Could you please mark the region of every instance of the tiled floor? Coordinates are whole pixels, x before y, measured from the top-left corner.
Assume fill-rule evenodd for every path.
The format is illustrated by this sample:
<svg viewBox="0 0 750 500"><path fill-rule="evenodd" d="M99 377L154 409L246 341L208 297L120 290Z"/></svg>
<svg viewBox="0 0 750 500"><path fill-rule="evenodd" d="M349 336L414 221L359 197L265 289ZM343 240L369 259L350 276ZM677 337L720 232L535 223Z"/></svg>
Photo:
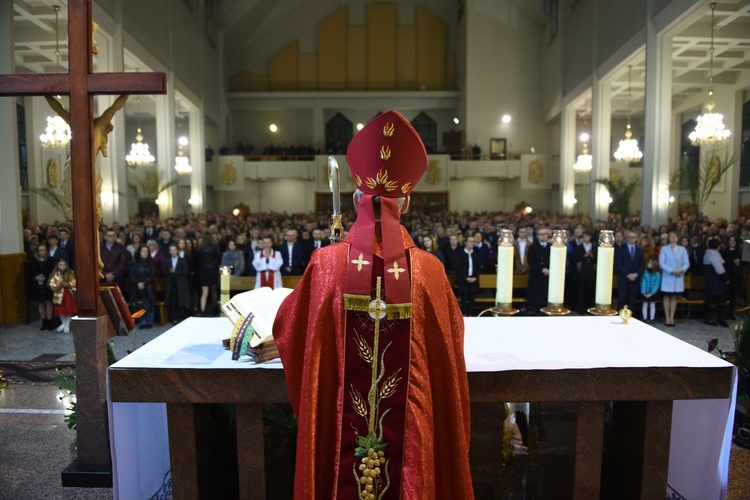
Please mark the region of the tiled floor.
<svg viewBox="0 0 750 500"><path fill-rule="evenodd" d="M63 422L65 403L60 400L61 391L54 385L10 385L0 392L0 492L0 499L84 499L113 498L110 489L93 489L61 488L60 473L74 458L73 444L76 434L69 430ZM21 361L43 357L61 360L73 360L73 335L39 330L40 321L13 328L0 329L0 360ZM667 328L660 322L653 326L704 350L710 339L717 338L721 349L732 350L733 342L730 329L708 326L696 319L681 319L676 328ZM135 337L115 337L112 342L118 359L126 355L128 351L149 341L168 329L171 324L143 331L137 330ZM730 497L735 498L748 498L734 492L730 482Z"/></svg>

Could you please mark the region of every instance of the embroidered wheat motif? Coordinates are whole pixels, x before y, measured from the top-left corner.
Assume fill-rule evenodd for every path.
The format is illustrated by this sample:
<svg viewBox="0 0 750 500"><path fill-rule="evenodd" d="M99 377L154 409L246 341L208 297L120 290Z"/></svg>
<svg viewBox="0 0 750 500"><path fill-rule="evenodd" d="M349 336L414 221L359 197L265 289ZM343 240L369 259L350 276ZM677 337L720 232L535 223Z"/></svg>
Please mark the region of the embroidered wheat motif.
<svg viewBox="0 0 750 500"><path fill-rule="evenodd" d="M403 378L399 376L400 368L388 377L383 384L380 390L380 396L381 400L389 397L395 393L398 384Z"/></svg>
<svg viewBox="0 0 750 500"><path fill-rule="evenodd" d="M352 402L353 407L358 414L367 420L367 411L364 399L354 386L350 384L350 395Z"/></svg>

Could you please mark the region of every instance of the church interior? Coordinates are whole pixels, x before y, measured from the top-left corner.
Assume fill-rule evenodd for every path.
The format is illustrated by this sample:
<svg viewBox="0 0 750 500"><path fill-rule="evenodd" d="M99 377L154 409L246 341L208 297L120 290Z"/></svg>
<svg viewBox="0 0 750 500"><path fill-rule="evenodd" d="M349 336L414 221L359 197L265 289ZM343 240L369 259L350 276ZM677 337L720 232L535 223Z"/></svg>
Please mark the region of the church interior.
<svg viewBox="0 0 750 500"><path fill-rule="evenodd" d="M287 226L330 226L329 155L339 162L345 221L354 221L350 195L359 187L347 164L346 149L358 130L385 110L398 110L420 135L428 155L428 167L411 198L412 237L447 240L451 227L462 228L461 243L476 230L488 235L506 226L534 226L620 230L658 238L673 230L687 241L695 237L750 246L750 0L631 0L186 0L92 0L93 73L164 73L166 94L132 94L112 118L105 154L95 156L102 245L109 229L123 232L130 245L131 229L142 230L146 218L162 228L197 225L207 233L212 221L230 238L245 219L246 242L263 220L282 246ZM3 167L0 200L0 448L11 452L0 464L0 498L120 498L109 488L85 488L74 478L63 488L59 474L75 459L75 433L66 427L70 397L49 379L36 381L33 371L76 365L72 335L38 330L41 318L26 287L29 234L70 225L71 196L80 188L70 180L71 129L43 96L5 94L0 76L0 160ZM80 0L0 0L0 75L46 75L70 72L68 8ZM521 494L546 498L560 474L564 499L577 490L576 406L547 402L546 442L537 460L556 472L544 479L527 447L500 482L483 466L474 486L476 498L514 498ZM718 356L735 346L734 329L712 326L701 298L683 296L676 326L655 321L652 328ZM750 498L750 451L731 442L735 396L721 396L731 402L728 437L721 435L718 472L706 473L717 486L716 498ZM110 341L118 360L171 330L167 320ZM726 319L732 327L743 325L741 306L750 303L750 251L745 247L732 304ZM478 437L480 454L504 445L496 407L478 407L476 420L496 426ZM118 95L91 94L96 118L119 106ZM750 445L750 405L740 400L736 408L744 408L744 445ZM670 467L668 498L691 498L672 484L676 474ZM52 97L67 113L71 100L64 94ZM601 475L605 480L617 463L605 461ZM2 372L16 374L4 388ZM641 319L640 302L633 318ZM267 487L274 476L266 470Z"/></svg>

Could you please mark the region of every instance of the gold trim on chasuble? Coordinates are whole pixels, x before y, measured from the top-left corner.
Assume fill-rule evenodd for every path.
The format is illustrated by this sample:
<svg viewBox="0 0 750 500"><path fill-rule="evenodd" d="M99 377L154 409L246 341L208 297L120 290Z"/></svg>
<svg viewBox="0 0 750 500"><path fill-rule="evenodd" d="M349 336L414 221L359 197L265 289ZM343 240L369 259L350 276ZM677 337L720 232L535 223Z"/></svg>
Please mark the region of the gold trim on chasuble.
<svg viewBox="0 0 750 500"><path fill-rule="evenodd" d="M355 328L353 337L359 357L371 367L370 386L366 399L351 382L347 392L351 407L367 424L367 435L357 434L354 456L360 460L354 462L352 470L359 500L373 500L382 498L391 485L391 477L389 470L391 458L387 456L388 443L383 441L385 418L393 408L385 408L383 402L395 394L400 383L404 382L400 367L386 376L385 354L393 342L389 342L380 350L381 320L402 319L411 319L412 303L387 305L382 298L382 277L378 276L376 280L375 299L365 295L344 294L344 308L349 311L366 312L374 323L373 330L372 343ZM370 265L360 253L359 258L349 261L358 266L358 271L365 265ZM395 266L398 272L408 272Z"/></svg>

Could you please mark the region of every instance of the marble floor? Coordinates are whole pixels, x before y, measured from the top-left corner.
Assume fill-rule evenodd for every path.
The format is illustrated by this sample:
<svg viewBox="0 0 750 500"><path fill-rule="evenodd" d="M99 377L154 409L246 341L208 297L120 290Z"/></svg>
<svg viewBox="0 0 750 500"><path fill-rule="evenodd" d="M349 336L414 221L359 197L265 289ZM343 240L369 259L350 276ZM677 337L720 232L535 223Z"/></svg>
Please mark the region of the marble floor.
<svg viewBox="0 0 750 500"><path fill-rule="evenodd" d="M55 385L12 384L0 391L0 493L0 499L84 499L113 498L110 489L62 488L59 473L73 461L75 433L67 428L63 421L66 403L60 400L61 392ZM37 320L27 325L10 328L0 328L0 361L13 361L32 360L41 356L61 360L73 360L73 335L39 330L41 322ZM669 328L658 322L653 326L704 350L708 341L717 337L719 349L731 350L734 346L730 329L705 325L700 317L677 320L677 327ZM733 470L730 474L730 499L750 498L750 489L745 484L747 465L750 461L750 451L734 446L732 452ZM142 331L137 329L135 338L122 336L113 338L113 346L118 359L126 355L128 351L149 341L168 329L171 324ZM740 467L746 472L737 472L735 461Z"/></svg>

